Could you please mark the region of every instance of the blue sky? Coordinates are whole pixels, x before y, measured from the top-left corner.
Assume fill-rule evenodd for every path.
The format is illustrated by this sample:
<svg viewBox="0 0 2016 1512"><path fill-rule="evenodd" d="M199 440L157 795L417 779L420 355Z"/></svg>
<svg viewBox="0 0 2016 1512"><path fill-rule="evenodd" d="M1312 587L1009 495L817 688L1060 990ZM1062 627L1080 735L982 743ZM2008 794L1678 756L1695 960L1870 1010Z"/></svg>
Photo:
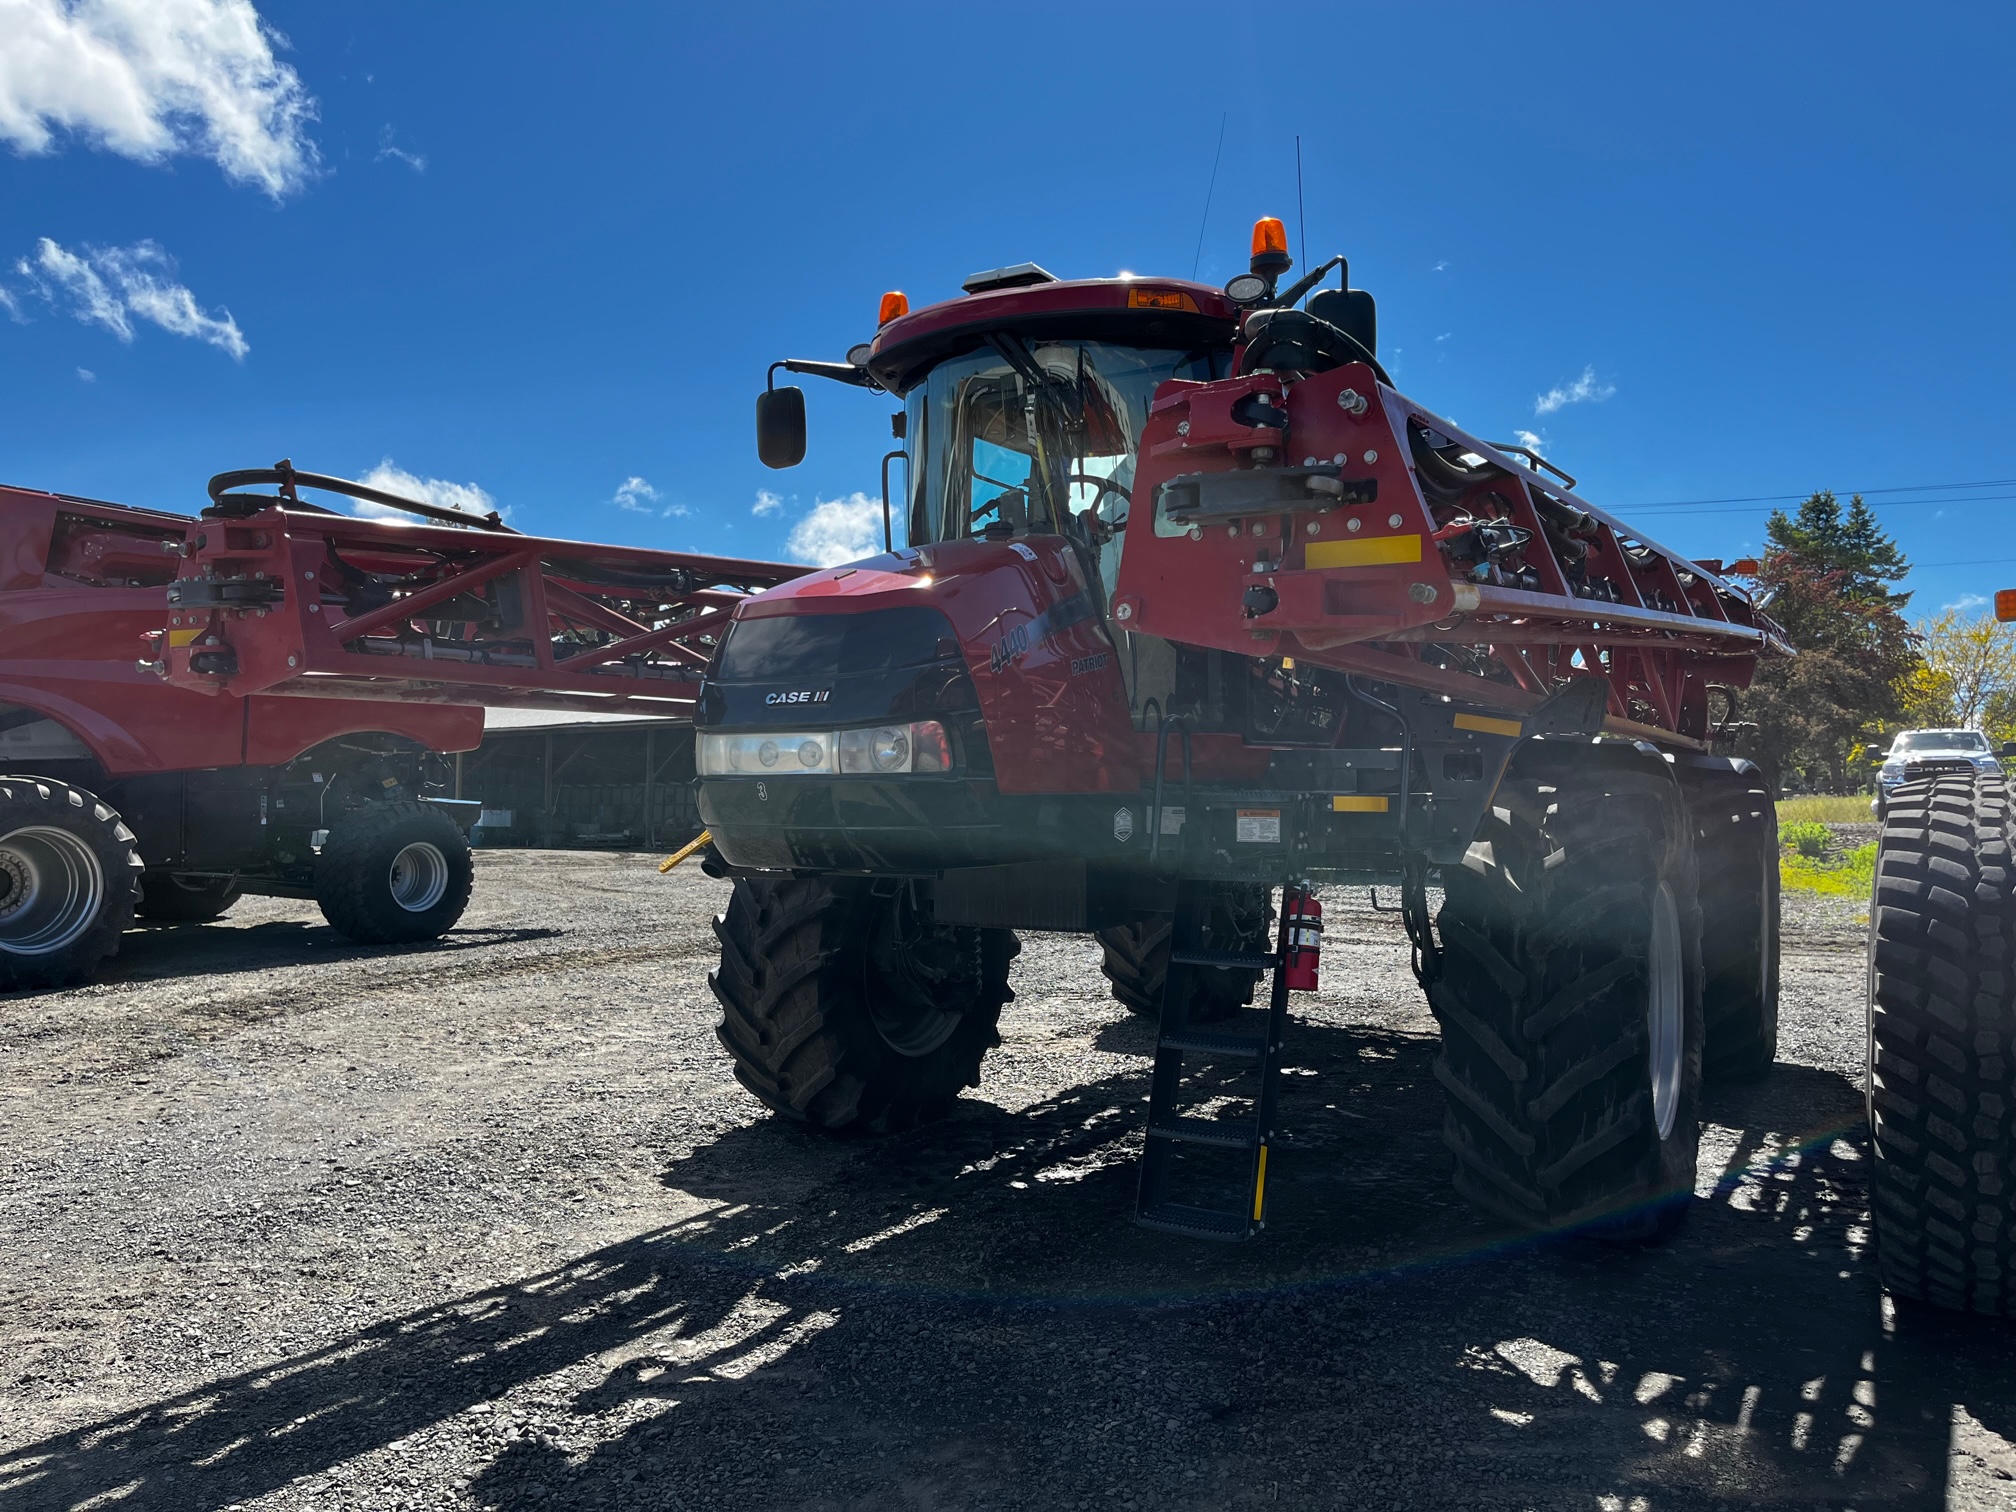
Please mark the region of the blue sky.
<svg viewBox="0 0 2016 1512"><path fill-rule="evenodd" d="M1243 268L1249 222L1278 213L1315 258L1340 249L1380 301L1383 351L1404 390L1484 435L1530 430L1596 501L1691 554L1733 556L1760 543L1764 496L1873 489L1910 556L1921 611L2015 584L2013 405L2012 126L2004 74L2016 28L2008 7L1740 6L884 6L440 5L207 0L14 0L0 72L0 481L193 511L210 472L276 460L357 477L382 467L484 494L533 531L766 557L811 547L807 523L845 526L850 495L875 492L889 401L813 380L808 462L770 474L754 458L751 401L774 357L836 357L869 334L882 291L948 298L970 270L1033 259L1064 277L1159 271L1220 281ZM1307 227L1296 224L1295 136L1302 136Z"/></svg>

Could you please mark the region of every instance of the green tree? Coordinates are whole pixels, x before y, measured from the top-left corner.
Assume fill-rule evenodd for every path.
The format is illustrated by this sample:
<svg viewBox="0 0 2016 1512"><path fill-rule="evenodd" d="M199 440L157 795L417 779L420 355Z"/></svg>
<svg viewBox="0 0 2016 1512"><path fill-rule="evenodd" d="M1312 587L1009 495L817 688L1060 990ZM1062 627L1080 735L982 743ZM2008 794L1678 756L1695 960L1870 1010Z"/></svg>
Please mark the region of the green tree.
<svg viewBox="0 0 2016 1512"><path fill-rule="evenodd" d="M1840 573L1839 588L1844 597L1859 600L1880 599L1902 611L1911 594L1889 592L1886 585L1902 581L1910 569L1902 552L1877 523L1871 508L1859 494L1852 497L1845 516L1833 492L1822 489L1803 502L1793 517L1774 510L1765 530L1769 552L1788 553L1811 570Z"/></svg>
<svg viewBox="0 0 2016 1512"><path fill-rule="evenodd" d="M1859 748L1899 718L1920 661L1917 637L1902 616L1911 594L1891 588L1908 574L1908 562L1858 495L1844 512L1831 491L1810 496L1793 515L1775 511L1767 527L1767 548L1756 578L1770 614L1800 655L1763 661L1745 702L1746 718L1757 725L1748 749L1782 785L1845 791L1863 786L1868 775Z"/></svg>
<svg viewBox="0 0 2016 1512"><path fill-rule="evenodd" d="M2001 624L1991 615L1966 616L1957 608L1950 608L1917 626L1923 665L1911 680L1911 695L1904 712L1912 724L1983 728L2006 723L2009 706L2016 695L2016 625Z"/></svg>

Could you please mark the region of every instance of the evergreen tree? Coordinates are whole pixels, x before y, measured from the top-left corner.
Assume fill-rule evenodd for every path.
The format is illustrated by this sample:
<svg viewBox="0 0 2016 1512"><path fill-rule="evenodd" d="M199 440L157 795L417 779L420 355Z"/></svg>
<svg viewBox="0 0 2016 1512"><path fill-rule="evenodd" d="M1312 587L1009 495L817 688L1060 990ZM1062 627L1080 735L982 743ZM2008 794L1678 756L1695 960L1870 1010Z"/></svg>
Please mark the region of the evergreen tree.
<svg viewBox="0 0 2016 1512"><path fill-rule="evenodd" d="M1899 548L1875 520L1873 510L1859 494L1852 497L1845 517L1834 494L1824 489L1802 502L1794 518L1775 510L1765 528L1769 551L1787 553L1811 571L1840 573L1842 594L1855 599L1883 598L1901 611L1911 595L1890 593L1885 585L1903 580L1909 567Z"/></svg>

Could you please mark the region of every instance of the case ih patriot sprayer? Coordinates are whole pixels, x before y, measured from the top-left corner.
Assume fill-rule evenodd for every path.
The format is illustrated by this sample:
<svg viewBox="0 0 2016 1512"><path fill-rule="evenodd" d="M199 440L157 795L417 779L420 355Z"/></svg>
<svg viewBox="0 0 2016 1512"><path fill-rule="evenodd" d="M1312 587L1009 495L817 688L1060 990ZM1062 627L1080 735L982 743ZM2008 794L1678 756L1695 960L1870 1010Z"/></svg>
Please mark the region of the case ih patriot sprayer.
<svg viewBox="0 0 2016 1512"><path fill-rule="evenodd" d="M771 1106L831 1129L908 1123L977 1081L1004 1000L1015 929L1096 931L1117 997L1160 1018L1137 1207L1143 1223L1201 1237L1243 1238L1262 1223L1288 991L1316 984L1322 882L1396 885L1422 983L1443 1030L1448 1142L1465 1195L1517 1223L1653 1238L1671 1229L1693 1190L1702 1075L1759 1073L1775 1052L1777 969L1776 817L1755 768L1714 750L1759 657L1786 649L1745 592L1580 501L1569 478L1535 455L1482 441L1396 392L1378 361L1372 297L1321 283L1341 257L1277 292L1289 261L1278 221L1256 226L1253 271L1223 289L1152 278L1062 282L1029 264L975 276L959 299L915 311L891 294L876 338L840 364L779 363L904 398L907 547L784 585L739 606L701 694L700 810L736 891L720 925L722 1036L744 1085ZM803 393L773 387L758 402L759 449L772 466L803 456ZM1199 1062L1251 1073L1237 1113L1220 1074L1185 1081ZM1244 1011L1269 972L1267 1007ZM1431 924L1431 873L1445 897Z"/></svg>
<svg viewBox="0 0 2016 1512"><path fill-rule="evenodd" d="M468 899L473 869L465 831L480 805L447 798L448 754L473 748L483 735L482 704L690 711L710 632L737 597L702 585L770 586L804 569L536 539L351 483L281 468L219 476L202 519L19 489L0 489L0 824L0 989L87 979L135 917L195 921L220 916L242 891L316 899L337 930L366 943L434 939L456 922ZM298 499L304 482L432 519L429 526L333 514ZM332 646L367 674L318 678L305 664ZM638 644L635 611L666 627ZM370 676L419 664L436 676ZM280 485L272 496L231 492L264 482Z"/></svg>
<svg viewBox="0 0 2016 1512"><path fill-rule="evenodd" d="M879 334L843 361L775 366L757 407L763 460L788 467L805 449L803 391L773 386L778 367L898 397L907 489L888 500L888 551L848 566L795 574L531 541L496 531L412 528L305 513L289 498L222 504L180 560L180 612L156 658L177 685L252 720L286 699L697 698L699 806L713 838L706 866L734 880L712 978L734 1074L759 1100L825 1131L890 1130L940 1111L977 1080L1008 999L1017 929L1095 933L1129 1009L1159 1016L1137 1215L1151 1226L1208 1239L1250 1236L1264 1221L1288 993L1317 985L1324 883L1397 887L1420 981L1442 1029L1437 1067L1458 1186L1478 1205L1532 1227L1658 1239L1678 1223L1694 1183L1703 1076L1759 1075L1773 1060L1777 1017L1777 827L1768 788L1750 764L1722 753L1757 658L1786 652L1775 628L1715 563L1690 562L1583 501L1542 458L1472 436L1396 391L1379 362L1370 295L1319 286L1341 258L1278 290L1289 265L1279 222L1261 222L1252 269L1222 289L1168 279L1061 281L1028 264L970 278L963 297L912 312L899 294L884 299ZM1988 777L1942 778L1892 797L1875 994L1876 1190L1885 1280L1904 1295L2009 1312L2010 1003L2007 804Z"/></svg>

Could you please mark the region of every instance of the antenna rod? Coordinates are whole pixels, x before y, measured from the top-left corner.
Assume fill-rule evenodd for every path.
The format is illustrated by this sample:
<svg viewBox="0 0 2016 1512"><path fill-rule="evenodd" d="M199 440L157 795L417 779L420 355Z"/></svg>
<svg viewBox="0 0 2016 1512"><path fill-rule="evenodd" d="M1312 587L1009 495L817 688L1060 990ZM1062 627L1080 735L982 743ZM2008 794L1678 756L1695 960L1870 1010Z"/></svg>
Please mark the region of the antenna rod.
<svg viewBox="0 0 2016 1512"><path fill-rule="evenodd" d="M1296 154L1298 228L1298 236L1302 263L1306 268L1308 261L1306 242L1306 217L1304 209L1301 139L1298 133L1295 138Z"/></svg>
<svg viewBox="0 0 2016 1512"><path fill-rule="evenodd" d="M1221 128L1214 157L1198 238L1196 252L1193 258L1192 281L1196 279L1201 259L1201 249L1208 222L1208 216L1215 185L1229 111L1221 114Z"/></svg>

